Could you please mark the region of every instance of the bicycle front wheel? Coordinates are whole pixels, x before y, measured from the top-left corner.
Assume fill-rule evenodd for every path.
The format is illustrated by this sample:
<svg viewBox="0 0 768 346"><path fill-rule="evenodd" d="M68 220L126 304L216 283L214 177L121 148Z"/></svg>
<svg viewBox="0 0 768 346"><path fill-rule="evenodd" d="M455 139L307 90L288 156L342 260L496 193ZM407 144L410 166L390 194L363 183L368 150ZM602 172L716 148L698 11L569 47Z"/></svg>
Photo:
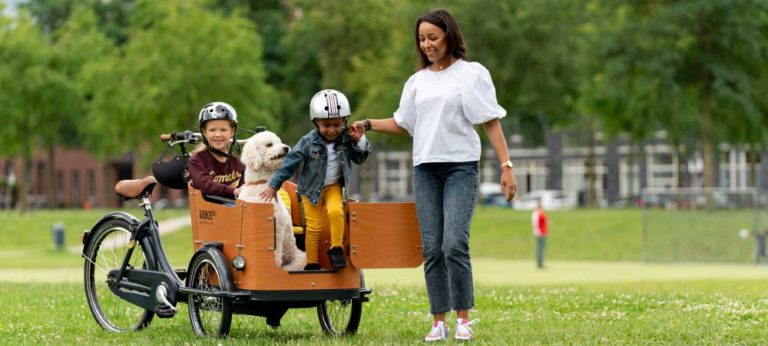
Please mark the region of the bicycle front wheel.
<svg viewBox="0 0 768 346"><path fill-rule="evenodd" d="M110 332L120 332L143 329L149 325L153 318L154 312L135 305L114 294L110 289L107 282L108 274L111 270L120 268L128 250L128 246L131 236L131 226L127 221L120 219L113 219L107 221L94 231L91 242L85 252L84 280L86 297L90 309L98 324ZM132 254L128 264L128 269L139 268L148 268L144 246L137 245Z"/></svg>

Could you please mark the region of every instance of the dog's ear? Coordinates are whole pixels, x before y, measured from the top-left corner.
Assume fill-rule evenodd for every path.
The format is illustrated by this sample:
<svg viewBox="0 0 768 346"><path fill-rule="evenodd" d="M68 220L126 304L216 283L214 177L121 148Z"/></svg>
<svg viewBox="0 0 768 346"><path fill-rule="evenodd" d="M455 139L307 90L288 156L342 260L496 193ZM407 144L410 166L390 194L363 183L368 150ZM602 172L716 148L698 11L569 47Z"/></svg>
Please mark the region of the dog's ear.
<svg viewBox="0 0 768 346"><path fill-rule="evenodd" d="M261 161L257 154L258 151L257 144L250 139L244 146L242 152L240 160L244 165L253 169L258 169L261 165Z"/></svg>
<svg viewBox="0 0 768 346"><path fill-rule="evenodd" d="M247 153L250 149L250 143L247 142L243 145L241 153L240 160L244 165L248 166L249 164L249 159Z"/></svg>

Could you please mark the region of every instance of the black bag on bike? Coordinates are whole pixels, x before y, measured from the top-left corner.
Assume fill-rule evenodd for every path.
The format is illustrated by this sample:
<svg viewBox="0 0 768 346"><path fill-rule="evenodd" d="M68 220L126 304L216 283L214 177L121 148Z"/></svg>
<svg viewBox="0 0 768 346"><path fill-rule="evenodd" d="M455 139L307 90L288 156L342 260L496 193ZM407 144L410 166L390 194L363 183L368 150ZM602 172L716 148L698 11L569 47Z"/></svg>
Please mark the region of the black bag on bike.
<svg viewBox="0 0 768 346"><path fill-rule="evenodd" d="M178 152L170 143L165 151L152 165L152 172L157 181L164 186L175 189L183 189L187 187L189 178L187 170L189 155L182 143Z"/></svg>

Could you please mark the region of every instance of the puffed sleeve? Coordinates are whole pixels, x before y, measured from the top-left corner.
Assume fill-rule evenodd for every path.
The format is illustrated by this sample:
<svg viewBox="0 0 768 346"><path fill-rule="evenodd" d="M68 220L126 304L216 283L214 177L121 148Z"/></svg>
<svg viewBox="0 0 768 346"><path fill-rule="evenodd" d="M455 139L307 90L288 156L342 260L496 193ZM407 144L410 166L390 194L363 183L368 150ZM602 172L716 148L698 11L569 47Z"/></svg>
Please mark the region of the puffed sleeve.
<svg viewBox="0 0 768 346"><path fill-rule="evenodd" d="M484 123L497 118L502 118L506 116L506 110L499 105L496 98L495 88L489 72L484 66L475 62L471 62L465 74L466 79L461 84L461 97L464 114L468 121L475 125Z"/></svg>
<svg viewBox="0 0 768 346"><path fill-rule="evenodd" d="M412 75L405 84L402 93L398 109L393 114L394 119L398 126L404 128L412 137L416 122L416 116L415 95L416 91L415 86L415 75Z"/></svg>

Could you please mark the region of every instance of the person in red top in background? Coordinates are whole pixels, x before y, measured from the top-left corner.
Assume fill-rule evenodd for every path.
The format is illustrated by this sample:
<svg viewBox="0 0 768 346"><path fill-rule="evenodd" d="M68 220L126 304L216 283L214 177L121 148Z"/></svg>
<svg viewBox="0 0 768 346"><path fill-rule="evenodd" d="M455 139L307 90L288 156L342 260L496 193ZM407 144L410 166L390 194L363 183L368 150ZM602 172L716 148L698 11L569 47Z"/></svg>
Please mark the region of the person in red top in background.
<svg viewBox="0 0 768 346"><path fill-rule="evenodd" d="M533 233L536 239L536 256L537 266L540 270L544 268L544 253L545 251L548 233L548 221L546 213L544 211L541 201L537 202L537 207L532 214L532 220Z"/></svg>
<svg viewBox="0 0 768 346"><path fill-rule="evenodd" d="M229 104L222 102L212 102L203 107L198 117L200 129L203 136L203 144L194 150L193 154L188 163L188 171L194 188L200 189L204 195L214 195L234 199L236 198L243 183L242 177L245 167L237 157L232 155L231 148L237 131L237 115L235 109Z"/></svg>

